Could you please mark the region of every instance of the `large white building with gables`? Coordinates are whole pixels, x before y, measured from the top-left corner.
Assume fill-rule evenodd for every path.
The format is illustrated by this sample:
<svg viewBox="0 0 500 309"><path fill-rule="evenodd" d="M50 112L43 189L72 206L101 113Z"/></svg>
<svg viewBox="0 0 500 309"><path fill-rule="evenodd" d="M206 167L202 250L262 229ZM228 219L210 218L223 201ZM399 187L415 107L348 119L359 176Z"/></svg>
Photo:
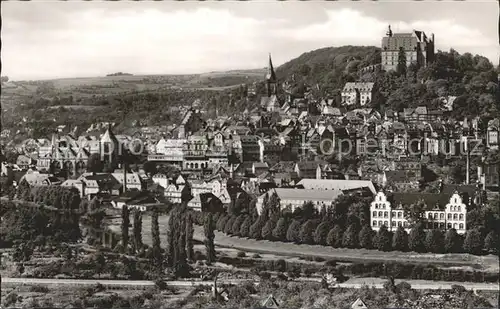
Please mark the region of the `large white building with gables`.
<svg viewBox="0 0 500 309"><path fill-rule="evenodd" d="M385 193L381 191L376 194L374 201L371 203L370 210L371 226L374 231L378 231L381 227L385 225L389 231L396 231L398 227L402 226L408 231L411 229L404 212L403 206L424 202L429 210L425 211L424 216L427 223L426 227L430 229L440 229L444 230L454 228L460 234L464 234L466 230L467 201L456 191L452 194L434 193Z"/></svg>

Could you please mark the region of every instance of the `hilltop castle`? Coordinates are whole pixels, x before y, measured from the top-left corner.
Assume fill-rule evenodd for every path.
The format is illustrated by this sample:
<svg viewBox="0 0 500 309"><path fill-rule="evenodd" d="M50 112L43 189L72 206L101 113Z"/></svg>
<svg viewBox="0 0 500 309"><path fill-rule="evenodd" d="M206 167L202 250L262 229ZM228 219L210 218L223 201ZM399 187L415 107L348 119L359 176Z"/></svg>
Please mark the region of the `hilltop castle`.
<svg viewBox="0 0 500 309"><path fill-rule="evenodd" d="M423 31L414 30L410 33L393 33L389 24L389 26L386 35L382 40L381 52L382 64L382 68L386 71L396 70L399 58L399 53L401 48L406 52L406 63L408 67L413 62L419 67L425 66L434 60L435 48L435 43L434 34L431 34L431 38L428 38Z"/></svg>

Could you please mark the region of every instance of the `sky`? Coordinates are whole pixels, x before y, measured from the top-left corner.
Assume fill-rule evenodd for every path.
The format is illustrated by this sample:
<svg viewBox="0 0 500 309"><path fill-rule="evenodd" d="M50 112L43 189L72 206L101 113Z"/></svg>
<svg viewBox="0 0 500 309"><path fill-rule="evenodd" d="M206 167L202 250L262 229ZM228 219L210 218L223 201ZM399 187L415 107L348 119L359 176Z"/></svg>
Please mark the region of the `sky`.
<svg viewBox="0 0 500 309"><path fill-rule="evenodd" d="M218 1L207 2L189 1L137 2L53 1L34 0L29 2L11 1L2 3L1 55L2 59L2 75L14 80L104 76L109 73L124 72L135 74L189 74L227 70L261 68L266 67L268 54L272 54L274 66L278 66L306 52L323 47L350 45L379 45L390 23L394 32L409 32L413 29L435 34L436 49L447 50L453 48L461 53L482 54L497 65L500 52L498 34L499 5L496 0L450 1L399 1L395 0L367 1L255 1L238 2Z"/></svg>

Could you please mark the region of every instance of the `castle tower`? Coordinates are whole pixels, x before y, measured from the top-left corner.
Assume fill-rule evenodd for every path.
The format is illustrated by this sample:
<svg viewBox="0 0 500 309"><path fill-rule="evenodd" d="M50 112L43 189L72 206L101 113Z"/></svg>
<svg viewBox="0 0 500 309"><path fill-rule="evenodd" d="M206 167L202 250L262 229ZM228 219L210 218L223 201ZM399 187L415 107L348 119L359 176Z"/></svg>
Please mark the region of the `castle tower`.
<svg viewBox="0 0 500 309"><path fill-rule="evenodd" d="M392 37L393 33L391 29L391 27L389 24L388 28L388 32L387 30L386 34L388 37Z"/></svg>
<svg viewBox="0 0 500 309"><path fill-rule="evenodd" d="M277 80L273 65L272 63L271 54L269 54L269 63L268 65L266 77L267 95L269 97L272 95L276 95L277 93Z"/></svg>

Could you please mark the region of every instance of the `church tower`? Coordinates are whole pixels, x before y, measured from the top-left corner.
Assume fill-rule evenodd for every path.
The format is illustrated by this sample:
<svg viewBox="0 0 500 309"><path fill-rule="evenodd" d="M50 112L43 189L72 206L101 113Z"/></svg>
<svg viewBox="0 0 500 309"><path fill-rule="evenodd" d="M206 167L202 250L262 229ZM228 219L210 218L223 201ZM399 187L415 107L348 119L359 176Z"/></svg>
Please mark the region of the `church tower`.
<svg viewBox="0 0 500 309"><path fill-rule="evenodd" d="M272 63L271 54L269 54L269 62L267 70L266 78L267 96L270 97L277 94L277 80L273 65Z"/></svg>
<svg viewBox="0 0 500 309"><path fill-rule="evenodd" d="M391 29L391 27L389 24L388 28L388 32L387 30L386 34L388 37L392 37L393 33Z"/></svg>

